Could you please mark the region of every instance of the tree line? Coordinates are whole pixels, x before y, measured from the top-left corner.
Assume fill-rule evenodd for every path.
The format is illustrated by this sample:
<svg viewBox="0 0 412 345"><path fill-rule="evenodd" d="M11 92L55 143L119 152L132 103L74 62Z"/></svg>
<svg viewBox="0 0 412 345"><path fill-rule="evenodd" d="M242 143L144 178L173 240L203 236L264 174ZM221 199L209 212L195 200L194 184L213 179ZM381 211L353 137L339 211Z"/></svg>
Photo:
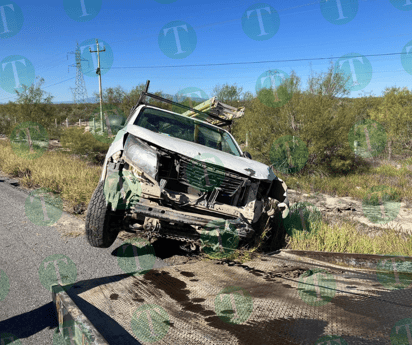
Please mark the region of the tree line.
<svg viewBox="0 0 412 345"><path fill-rule="evenodd" d="M301 78L294 72L280 85L272 89L262 89L255 95L234 84L216 85L212 94L223 102L236 107L242 106L246 108L244 117L234 121L232 133L245 150L251 153L253 158L266 164L271 164L271 152L274 141L286 136L298 138L307 146L308 154L307 169L318 167L332 173L348 173L359 165L359 157L355 156L349 134L355 124L361 124L367 121L377 121L384 129L386 137L386 152L390 158L396 152L412 152L412 93L408 88L387 87L380 97L365 94L357 98L349 98L350 89L344 76L335 72L332 63L326 72L312 73L307 80L307 86L303 87ZM33 121L43 126L48 131L50 139L59 139L65 127L55 125L56 120L60 125L67 117L72 125L80 119L87 120L94 114L99 114L99 104L53 104L51 95L42 90L44 79L38 77L35 84L28 87L24 86L21 92L16 91L17 100L0 106L0 133L9 136L15 125L25 121ZM145 87L143 82L127 92L120 86L106 88L103 92L104 110L110 110L127 117L131 109L136 103ZM150 99L149 103L170 110L175 110L174 106ZM195 100L186 99L181 103L192 106L199 104ZM165 95L161 90L153 93L171 99L171 95ZM96 101L99 95L95 93Z"/></svg>

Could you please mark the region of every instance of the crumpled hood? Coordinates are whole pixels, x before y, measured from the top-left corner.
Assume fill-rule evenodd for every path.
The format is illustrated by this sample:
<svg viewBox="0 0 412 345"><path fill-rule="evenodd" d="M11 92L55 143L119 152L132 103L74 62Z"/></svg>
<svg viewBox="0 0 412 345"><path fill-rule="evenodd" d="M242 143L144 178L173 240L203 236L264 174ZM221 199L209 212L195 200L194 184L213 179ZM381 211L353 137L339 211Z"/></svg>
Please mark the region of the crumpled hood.
<svg viewBox="0 0 412 345"><path fill-rule="evenodd" d="M189 158L194 158L213 163L210 159L211 157L215 158L214 160L222 164L226 169L234 171L247 176L262 180L272 180L276 179L276 175L273 173L272 169L265 164L242 157L238 157L224 152L207 147L203 145L190 142L163 134L156 133L144 128L131 125L133 126L127 126L127 131L131 134L143 140L159 146L163 148L183 155ZM201 159L203 155L205 159Z"/></svg>

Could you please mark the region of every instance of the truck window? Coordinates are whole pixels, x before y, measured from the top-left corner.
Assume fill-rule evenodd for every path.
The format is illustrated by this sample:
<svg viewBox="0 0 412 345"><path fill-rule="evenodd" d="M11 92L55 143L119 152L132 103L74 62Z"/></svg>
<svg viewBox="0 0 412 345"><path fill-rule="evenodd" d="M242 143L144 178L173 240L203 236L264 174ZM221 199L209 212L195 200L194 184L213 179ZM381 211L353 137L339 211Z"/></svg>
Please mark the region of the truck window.
<svg viewBox="0 0 412 345"><path fill-rule="evenodd" d="M238 156L241 156L232 138L224 131L220 129L191 118L178 115L151 108L144 108L135 120L134 125L148 129L154 132L196 143L215 149Z"/></svg>

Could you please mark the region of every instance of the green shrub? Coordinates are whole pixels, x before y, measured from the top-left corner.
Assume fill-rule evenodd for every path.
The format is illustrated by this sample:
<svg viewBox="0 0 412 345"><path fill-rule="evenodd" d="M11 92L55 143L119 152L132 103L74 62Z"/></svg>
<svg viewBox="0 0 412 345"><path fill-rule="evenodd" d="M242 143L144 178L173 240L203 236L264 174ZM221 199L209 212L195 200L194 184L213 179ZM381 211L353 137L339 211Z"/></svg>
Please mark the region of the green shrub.
<svg viewBox="0 0 412 345"><path fill-rule="evenodd" d="M110 146L110 143L104 143L97 140L90 132L86 132L81 128L69 128L64 130L61 136L61 143L63 148L69 149L71 154L85 155L89 158L95 161L105 155L107 151Z"/></svg>

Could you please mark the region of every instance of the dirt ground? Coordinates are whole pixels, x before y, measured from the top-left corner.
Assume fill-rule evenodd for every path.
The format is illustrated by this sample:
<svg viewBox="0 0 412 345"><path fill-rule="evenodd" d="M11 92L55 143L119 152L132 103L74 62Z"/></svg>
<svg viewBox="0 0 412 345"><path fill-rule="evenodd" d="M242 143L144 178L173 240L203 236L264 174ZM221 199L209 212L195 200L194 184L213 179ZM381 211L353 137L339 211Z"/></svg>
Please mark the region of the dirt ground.
<svg viewBox="0 0 412 345"><path fill-rule="evenodd" d="M336 197L321 193L310 194L301 193L295 190L288 189L289 200L291 205L298 202L307 202L315 206L321 213L323 218L332 219L348 219L358 222L357 230L363 233L368 233L373 236L382 232L382 229L388 229L390 228L398 230L406 235L412 233L412 210L411 206L404 202L400 202L400 207L398 215L394 220L385 224L373 223L366 216L366 210L363 209L362 202L350 197Z"/></svg>

